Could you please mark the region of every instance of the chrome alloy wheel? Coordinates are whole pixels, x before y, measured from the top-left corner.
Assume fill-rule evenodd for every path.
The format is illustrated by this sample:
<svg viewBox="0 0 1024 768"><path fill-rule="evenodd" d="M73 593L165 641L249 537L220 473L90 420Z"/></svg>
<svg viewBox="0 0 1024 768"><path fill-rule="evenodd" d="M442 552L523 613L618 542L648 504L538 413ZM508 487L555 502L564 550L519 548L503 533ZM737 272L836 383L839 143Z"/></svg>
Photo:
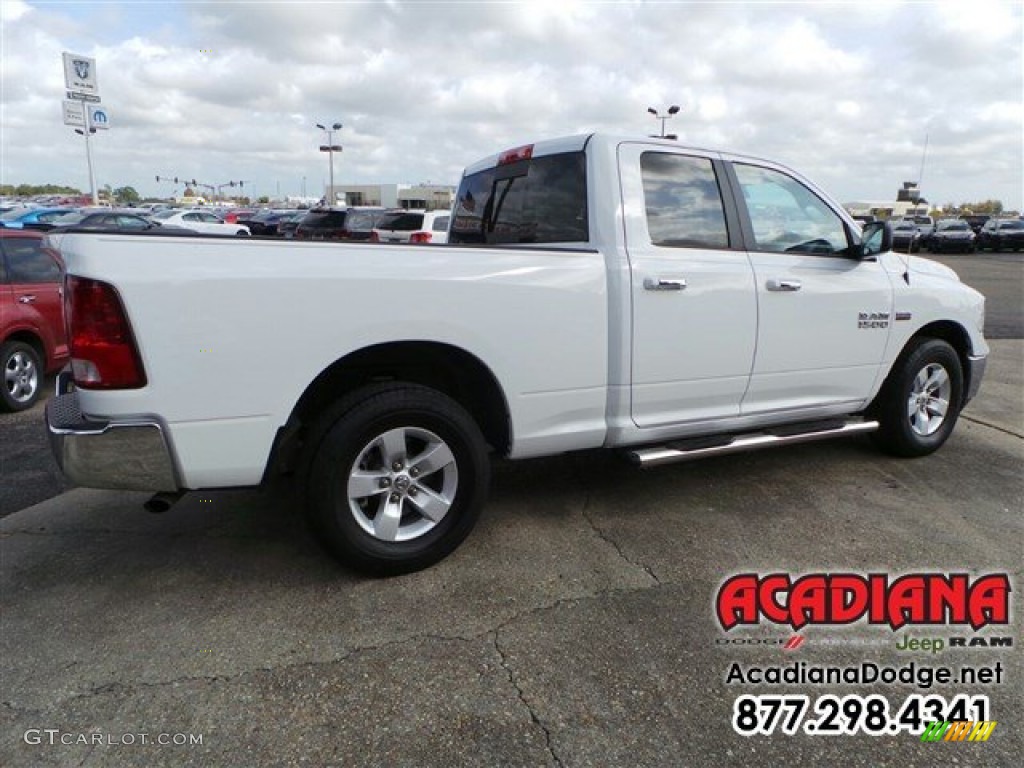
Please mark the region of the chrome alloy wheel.
<svg viewBox="0 0 1024 768"><path fill-rule="evenodd" d="M442 521L452 506L459 483L457 462L450 448L439 436L428 430L415 427L400 427L384 432L367 443L359 453L348 474L347 493L350 511L359 526L376 539L389 542L409 541L427 533Z"/></svg>
<svg viewBox="0 0 1024 768"><path fill-rule="evenodd" d="M911 428L919 436L931 436L943 425L949 407L952 390L951 379L946 369L939 363L930 363L920 370L914 379L907 405L907 413Z"/></svg>
<svg viewBox="0 0 1024 768"><path fill-rule="evenodd" d="M33 359L26 352L15 351L7 360L4 372L4 383L11 399L18 403L25 403L33 398L39 386L39 372Z"/></svg>

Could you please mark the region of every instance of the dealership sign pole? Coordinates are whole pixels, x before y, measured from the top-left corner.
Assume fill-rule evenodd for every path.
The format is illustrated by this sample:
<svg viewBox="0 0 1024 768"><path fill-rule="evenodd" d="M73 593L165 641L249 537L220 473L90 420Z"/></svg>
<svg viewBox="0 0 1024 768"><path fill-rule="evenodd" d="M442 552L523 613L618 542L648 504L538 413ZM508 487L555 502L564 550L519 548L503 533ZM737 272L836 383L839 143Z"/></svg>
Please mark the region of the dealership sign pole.
<svg viewBox="0 0 1024 768"><path fill-rule="evenodd" d="M92 105L100 102L96 73L95 59L64 52L63 59L67 100L64 103L64 123L70 125L82 125L75 131L84 136L85 141L91 198L93 205L98 205L98 197L93 167L89 137L96 130L92 126L92 119L94 115L94 109ZM103 119L103 127L107 127L106 113L102 111ZM85 102L91 102L87 110Z"/></svg>

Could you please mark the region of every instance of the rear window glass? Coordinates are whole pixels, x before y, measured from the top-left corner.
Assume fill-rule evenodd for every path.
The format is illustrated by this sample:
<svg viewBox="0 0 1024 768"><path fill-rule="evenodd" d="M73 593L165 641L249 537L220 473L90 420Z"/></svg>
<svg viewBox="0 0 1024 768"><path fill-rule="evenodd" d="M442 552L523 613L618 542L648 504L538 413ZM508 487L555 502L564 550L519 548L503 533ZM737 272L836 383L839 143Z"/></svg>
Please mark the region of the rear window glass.
<svg viewBox="0 0 1024 768"><path fill-rule="evenodd" d="M314 211L309 213L302 219L301 224L302 228L309 228L314 229L318 228L343 227L345 223L345 211Z"/></svg>
<svg viewBox="0 0 1024 768"><path fill-rule="evenodd" d="M415 231L421 229L423 223L424 213L396 213L382 216L378 224L378 228L399 231Z"/></svg>
<svg viewBox="0 0 1024 768"><path fill-rule="evenodd" d="M582 151L545 156L521 161L488 169L464 178L458 192L454 220L448 237L451 243L524 243L586 242L589 238L588 223L585 156Z"/></svg>
<svg viewBox="0 0 1024 768"><path fill-rule="evenodd" d="M370 230L374 228L378 219L383 215L379 212L359 211L349 211L345 223L345 228L349 230Z"/></svg>

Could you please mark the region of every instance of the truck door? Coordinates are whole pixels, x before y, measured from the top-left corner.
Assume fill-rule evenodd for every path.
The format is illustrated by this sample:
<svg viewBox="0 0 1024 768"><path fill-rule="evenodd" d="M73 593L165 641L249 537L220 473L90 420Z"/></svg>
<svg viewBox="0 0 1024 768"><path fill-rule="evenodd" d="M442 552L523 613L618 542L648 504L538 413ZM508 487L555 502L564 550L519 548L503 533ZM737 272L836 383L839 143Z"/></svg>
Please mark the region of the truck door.
<svg viewBox="0 0 1024 768"><path fill-rule="evenodd" d="M634 424L645 428L738 416L754 357L757 317L753 275L747 254L740 244L736 211L730 194L722 194L723 166L714 154L626 143L618 147L632 313L631 368L631 411Z"/></svg>
<svg viewBox="0 0 1024 768"><path fill-rule="evenodd" d="M889 277L878 261L853 258L847 250L854 241L847 223L812 189L784 169L738 161L730 164L744 226L756 282L759 308L757 350L749 388L740 408L744 416L821 406L857 405L868 396L879 373L892 321L893 292Z"/></svg>

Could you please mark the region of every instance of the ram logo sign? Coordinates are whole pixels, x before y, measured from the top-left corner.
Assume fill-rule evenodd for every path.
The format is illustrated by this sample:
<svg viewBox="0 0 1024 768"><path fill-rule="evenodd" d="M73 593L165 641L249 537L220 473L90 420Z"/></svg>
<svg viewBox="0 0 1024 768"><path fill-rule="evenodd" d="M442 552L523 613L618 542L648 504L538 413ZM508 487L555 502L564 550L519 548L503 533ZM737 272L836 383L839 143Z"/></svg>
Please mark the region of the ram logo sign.
<svg viewBox="0 0 1024 768"><path fill-rule="evenodd" d="M63 58L65 77L65 84L68 91L74 94L94 96L98 94L98 85L96 77L96 68L95 59L65 52Z"/></svg>

